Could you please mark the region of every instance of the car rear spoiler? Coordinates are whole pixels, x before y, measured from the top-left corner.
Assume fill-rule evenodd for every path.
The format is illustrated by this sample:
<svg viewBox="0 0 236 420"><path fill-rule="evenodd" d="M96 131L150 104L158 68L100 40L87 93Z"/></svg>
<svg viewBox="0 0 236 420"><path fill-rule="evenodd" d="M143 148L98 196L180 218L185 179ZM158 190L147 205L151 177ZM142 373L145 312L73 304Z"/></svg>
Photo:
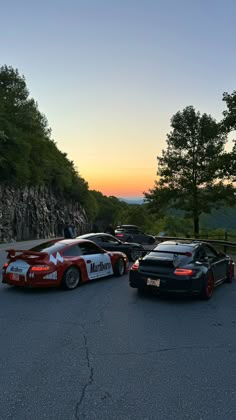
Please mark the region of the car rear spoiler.
<svg viewBox="0 0 236 420"><path fill-rule="evenodd" d="M159 250L151 249L153 250L149 250L146 252L163 253L177 255L181 255L191 257L192 255L192 253L188 251L187 252L183 252L175 251L177 252L163 250Z"/></svg>
<svg viewBox="0 0 236 420"><path fill-rule="evenodd" d="M48 254L45 252L39 252L28 250L23 250L7 249L6 252L8 253L7 257L8 259L13 258L15 257L17 253L30 256L30 255L35 256L39 256L43 258L47 256Z"/></svg>

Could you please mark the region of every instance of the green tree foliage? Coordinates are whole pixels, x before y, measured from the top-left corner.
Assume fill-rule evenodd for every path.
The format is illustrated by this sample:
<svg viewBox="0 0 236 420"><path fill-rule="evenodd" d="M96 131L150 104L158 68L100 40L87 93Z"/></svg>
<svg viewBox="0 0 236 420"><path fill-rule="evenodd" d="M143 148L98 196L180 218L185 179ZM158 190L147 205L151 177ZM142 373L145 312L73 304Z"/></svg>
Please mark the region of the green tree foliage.
<svg viewBox="0 0 236 420"><path fill-rule="evenodd" d="M89 196L85 205L87 213L89 214L91 222L98 225L98 228L103 229L110 223L115 227L117 225L120 215L128 206L128 204L121 201L117 198L113 196L108 197L99 192L95 190L89 190Z"/></svg>
<svg viewBox="0 0 236 420"><path fill-rule="evenodd" d="M227 140L226 134L222 131L220 126L210 115L197 113L192 106L188 106L182 111L177 112L171 119L171 124L172 130L167 136L167 149L162 151L162 155L157 157L158 163L158 169L157 174L159 178L155 183L155 187L144 194L151 210L163 216L167 209L174 208L180 209L184 211L185 215L193 220L194 233L197 237L199 233L199 218L202 213L210 213L213 208L218 208L223 205L228 200L233 199L234 188L231 183L225 185L220 177L222 173L222 161L224 154L224 147Z"/></svg>
<svg viewBox="0 0 236 420"><path fill-rule="evenodd" d="M85 206L86 212L91 223L91 230L94 224L101 231L111 223L115 229L115 227L120 224L136 224L144 231L152 234L161 230L163 225L157 219L155 214L150 215L147 204L137 205L124 202L113 196L106 196L99 192L92 189L87 196Z"/></svg>
<svg viewBox="0 0 236 420"><path fill-rule="evenodd" d="M226 92L223 95L223 100L226 104L227 108L223 113L223 119L221 122L221 128L223 133L229 133L236 130L236 91L233 91L232 95ZM234 140L234 144L231 152L225 152L222 158L222 178L226 178L232 181L232 182L236 182L236 140Z"/></svg>
<svg viewBox="0 0 236 420"><path fill-rule="evenodd" d="M22 185L46 185L52 188L59 193L67 194L70 197L79 200L82 204L88 193L88 186L85 180L80 177L74 166L74 163L68 159L66 154L61 152L57 147L55 142L51 138L51 132L46 118L38 109L37 103L31 98L29 98L29 92L26 85L25 78L19 74L18 70L5 65L0 68L0 182L21 186Z"/></svg>
<svg viewBox="0 0 236 420"><path fill-rule="evenodd" d="M230 94L226 92L223 93L223 100L226 104L227 108L227 110L223 111L223 115L224 117L221 123L221 124L226 132L229 132L233 130L236 130L236 91L234 91Z"/></svg>

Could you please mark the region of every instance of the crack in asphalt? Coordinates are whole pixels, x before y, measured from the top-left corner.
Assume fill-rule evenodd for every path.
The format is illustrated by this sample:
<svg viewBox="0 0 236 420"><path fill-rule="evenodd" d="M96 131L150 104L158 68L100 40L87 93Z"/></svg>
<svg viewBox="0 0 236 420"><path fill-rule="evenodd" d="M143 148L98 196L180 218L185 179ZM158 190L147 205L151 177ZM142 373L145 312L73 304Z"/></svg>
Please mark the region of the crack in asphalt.
<svg viewBox="0 0 236 420"><path fill-rule="evenodd" d="M83 325L80 325L81 328L83 332L84 343L85 347L85 353L87 364L87 366L90 372L88 379L88 380L84 385L79 400L76 404L75 411L75 418L78 420L80 419L80 413L79 415L80 408L82 404L86 394L87 388L93 383L94 375L93 367L91 365L89 351L88 342L86 333L85 329Z"/></svg>
<svg viewBox="0 0 236 420"><path fill-rule="evenodd" d="M227 346L223 345L218 345L220 346L189 346L175 347L152 350L144 352L131 352L133 351L127 352L116 352L118 353L112 352L105 352L103 353L91 352L92 355L97 356L125 356L134 355L141 356L145 355L161 353L174 351L191 350L200 350L204 349L208 350L219 349L225 349L232 350L232 346L231 345Z"/></svg>
<svg viewBox="0 0 236 420"><path fill-rule="evenodd" d="M81 324L80 322L78 325L82 330L84 342L85 350L85 355L87 363L87 366L89 370L89 374L87 382L84 385L79 399L75 407L75 419L80 420L80 410L82 405L85 398L88 387L92 385L94 380L94 370L91 364L90 355L89 349L88 340L85 328L85 323ZM96 320L88 322L87 324L90 325L96 324L101 322L103 318L105 310L110 302L110 294L107 294L107 299L105 303L101 308L99 312L98 318Z"/></svg>

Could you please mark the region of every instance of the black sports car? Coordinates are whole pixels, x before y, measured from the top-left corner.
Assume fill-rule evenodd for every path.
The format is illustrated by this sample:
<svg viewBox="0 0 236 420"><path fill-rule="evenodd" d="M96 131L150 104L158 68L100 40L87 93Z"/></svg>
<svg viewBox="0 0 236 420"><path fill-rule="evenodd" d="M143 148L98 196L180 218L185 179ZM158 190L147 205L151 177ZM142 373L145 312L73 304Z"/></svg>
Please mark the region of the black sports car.
<svg viewBox="0 0 236 420"><path fill-rule="evenodd" d="M116 227L115 232L115 236L122 241L126 241L138 243L143 244L154 244L156 240L154 236L144 233L138 226L134 225L121 225Z"/></svg>
<svg viewBox="0 0 236 420"><path fill-rule="evenodd" d="M207 243L194 241L190 242L184 242L166 241L159 244L146 255L135 262L132 266L129 275L129 282L131 287L136 288L141 292L149 289L161 292L171 292L178 293L197 294L204 299L210 299L213 293L215 287L224 282L232 282L234 278L234 263L232 259L224 253L216 251L214 247Z"/></svg>
<svg viewBox="0 0 236 420"><path fill-rule="evenodd" d="M141 244L125 242L121 241L112 235L104 233L88 233L90 234L85 234L78 237L79 238L90 240L94 242L98 245L104 249L108 251L119 251L125 253L130 261L134 261L140 257L142 257L146 252L144 248Z"/></svg>

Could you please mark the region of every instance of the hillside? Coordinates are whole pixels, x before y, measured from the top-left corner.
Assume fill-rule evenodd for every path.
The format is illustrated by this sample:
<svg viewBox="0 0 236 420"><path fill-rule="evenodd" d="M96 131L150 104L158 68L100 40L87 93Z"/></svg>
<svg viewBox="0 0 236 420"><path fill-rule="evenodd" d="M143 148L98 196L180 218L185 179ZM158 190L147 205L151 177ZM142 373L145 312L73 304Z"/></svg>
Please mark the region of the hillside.
<svg viewBox="0 0 236 420"><path fill-rule="evenodd" d="M210 229L215 229L236 230L236 208L228 208L224 207L221 209L217 210L213 210L211 214L205 214L201 216L201 225L203 228Z"/></svg>

